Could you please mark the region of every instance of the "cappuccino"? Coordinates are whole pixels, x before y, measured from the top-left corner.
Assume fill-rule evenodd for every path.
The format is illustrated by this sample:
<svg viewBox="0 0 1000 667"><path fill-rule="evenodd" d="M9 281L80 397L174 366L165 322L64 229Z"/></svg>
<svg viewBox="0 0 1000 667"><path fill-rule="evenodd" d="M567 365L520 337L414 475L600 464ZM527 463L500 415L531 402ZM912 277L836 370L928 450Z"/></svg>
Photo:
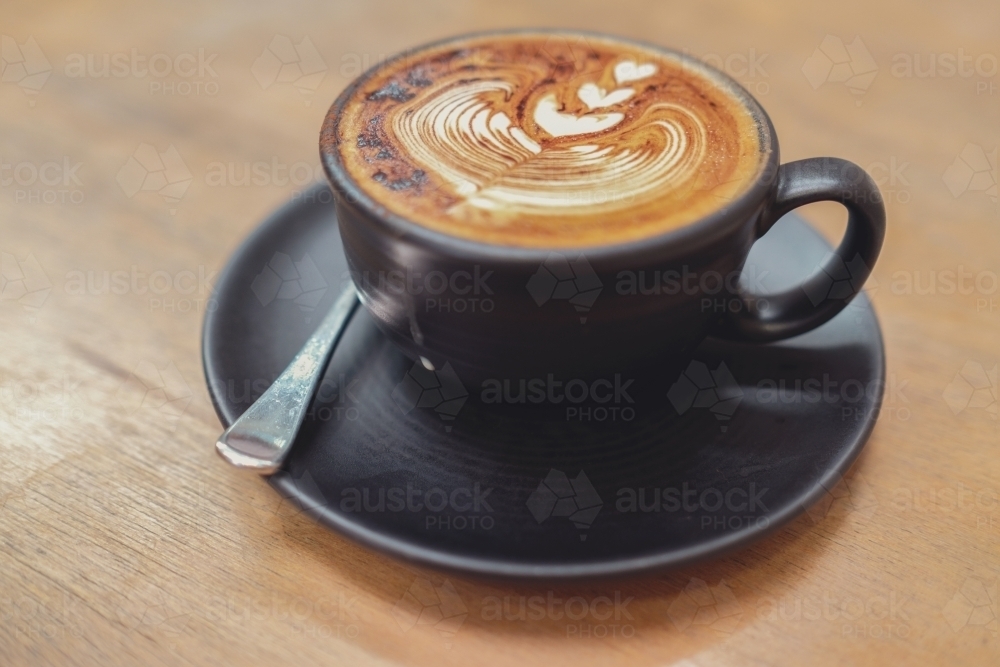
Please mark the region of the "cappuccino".
<svg viewBox="0 0 1000 667"><path fill-rule="evenodd" d="M335 152L347 175L367 196L386 209L421 226L455 237L491 244L537 248L589 247L634 241L678 229L724 207L755 183L767 158L766 131L730 82L705 66L666 51L611 38L583 35L516 33L461 38L413 51L376 67L355 86L338 116L327 121L321 149Z"/></svg>

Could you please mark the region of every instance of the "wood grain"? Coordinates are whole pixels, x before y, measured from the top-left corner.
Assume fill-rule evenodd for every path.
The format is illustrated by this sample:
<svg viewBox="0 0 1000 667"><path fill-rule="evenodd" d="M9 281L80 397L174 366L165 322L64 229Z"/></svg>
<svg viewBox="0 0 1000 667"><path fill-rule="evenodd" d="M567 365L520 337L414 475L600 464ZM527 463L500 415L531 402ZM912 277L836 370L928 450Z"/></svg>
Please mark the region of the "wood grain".
<svg viewBox="0 0 1000 667"><path fill-rule="evenodd" d="M1000 458L995 369L1000 353L1000 218L995 191L1000 87L997 69L1000 9L992 3L839 3L467 2L212 3L34 2L7 0L0 11L6 68L0 94L0 252L4 252L0 347L0 665L85 664L511 664L580 665L997 664L1000 566ZM239 475L218 460L211 446L220 429L204 388L199 359L199 328L213 277L236 245L268 211L293 195L318 167L316 139L325 108L362 66L423 41L477 29L534 25L589 28L655 41L722 64L761 99L779 131L785 160L831 154L856 161L876 176L887 198L889 230L872 291L886 339L890 385L885 407L866 452L828 502L756 546L718 561L639 580L551 588L495 585L449 577L469 615L453 636L399 622L393 608L416 580L443 585L444 576L412 569L361 548L304 519L258 478ZM549 596L631 600L619 619L492 620L487 609L496 599ZM276 35L311 40L327 69L315 89L303 91L252 65ZM187 168L168 175L191 183L175 202L139 187L123 168L143 143L164 154L172 145ZM830 81L814 53L828 35L831 49L859 38L878 70L865 85ZM715 624L711 605L698 617L677 612L696 579L732 592L724 624ZM52 70L35 95L26 93L8 37L26 54L32 37ZM821 204L805 211L831 238L840 232L842 212ZM964 150L967 161L990 153L995 164L971 184L956 160ZM994 368L993 378L970 404L962 395L962 371L971 379ZM104 55L122 54L128 74L99 76ZM238 185L244 163L264 164L258 184ZM133 52L166 76L145 75ZM30 71L43 72L46 64L32 55ZM122 279L102 290L104 272Z"/></svg>

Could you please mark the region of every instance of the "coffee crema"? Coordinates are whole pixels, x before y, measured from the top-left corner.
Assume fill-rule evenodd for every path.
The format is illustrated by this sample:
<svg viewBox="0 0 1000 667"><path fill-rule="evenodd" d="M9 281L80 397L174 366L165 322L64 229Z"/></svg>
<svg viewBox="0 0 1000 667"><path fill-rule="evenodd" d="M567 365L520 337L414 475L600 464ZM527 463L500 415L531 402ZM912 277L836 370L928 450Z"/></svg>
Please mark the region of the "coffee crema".
<svg viewBox="0 0 1000 667"><path fill-rule="evenodd" d="M378 67L353 89L338 115L329 117L320 143L323 151L336 151L348 176L374 201L406 219L442 233L485 243L525 247L584 247L633 241L683 227L721 208L750 187L764 163L763 130L742 99L708 69L662 51L607 37L519 33L467 37L407 53Z"/></svg>

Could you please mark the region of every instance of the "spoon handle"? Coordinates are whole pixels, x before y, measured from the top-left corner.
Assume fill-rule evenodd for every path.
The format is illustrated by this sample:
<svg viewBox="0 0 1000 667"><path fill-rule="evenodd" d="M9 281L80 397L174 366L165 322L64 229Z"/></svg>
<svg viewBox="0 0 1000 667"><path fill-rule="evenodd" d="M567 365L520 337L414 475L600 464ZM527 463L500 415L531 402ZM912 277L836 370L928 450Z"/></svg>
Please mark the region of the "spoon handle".
<svg viewBox="0 0 1000 667"><path fill-rule="evenodd" d="M217 440L216 449L220 456L234 466L267 475L277 472L289 452L332 353L358 303L357 292L351 283L342 293L316 330L284 371L271 385Z"/></svg>

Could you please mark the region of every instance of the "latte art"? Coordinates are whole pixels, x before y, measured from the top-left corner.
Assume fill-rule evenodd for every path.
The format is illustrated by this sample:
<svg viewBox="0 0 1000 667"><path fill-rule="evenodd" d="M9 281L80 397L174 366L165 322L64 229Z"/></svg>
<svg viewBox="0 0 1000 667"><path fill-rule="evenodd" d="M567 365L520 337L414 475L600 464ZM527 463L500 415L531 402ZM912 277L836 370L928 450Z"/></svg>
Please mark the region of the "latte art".
<svg viewBox="0 0 1000 667"><path fill-rule="evenodd" d="M578 43L520 35L481 38L415 53L395 66L390 62L357 88L334 128L340 156L351 177L375 200L416 223L460 237L510 245L568 247L632 240L676 228L721 207L746 188L761 161L757 125L742 103L706 75L660 53L609 40L590 40Z"/></svg>
<svg viewBox="0 0 1000 667"><path fill-rule="evenodd" d="M600 142L550 142L544 148L511 121L506 112L493 110L488 101L488 93L500 93L508 99L514 94L514 85L500 80L452 84L411 112L393 116L393 131L408 154L432 173L436 173L450 183L461 200L448 210L449 215L460 216L462 206L527 214L558 214L579 207L581 191L613 192L618 195L592 205L608 212L633 205L636 200L658 196L664 189L685 182L704 157L705 130L696 117L681 107L668 104L654 105L630 127L609 131L623 124L622 112L578 116L560 113L553 93L539 100L534 111L534 122L555 139L604 132ZM616 149L620 133L644 133L639 149ZM591 101L601 106L608 98L591 96Z"/></svg>

